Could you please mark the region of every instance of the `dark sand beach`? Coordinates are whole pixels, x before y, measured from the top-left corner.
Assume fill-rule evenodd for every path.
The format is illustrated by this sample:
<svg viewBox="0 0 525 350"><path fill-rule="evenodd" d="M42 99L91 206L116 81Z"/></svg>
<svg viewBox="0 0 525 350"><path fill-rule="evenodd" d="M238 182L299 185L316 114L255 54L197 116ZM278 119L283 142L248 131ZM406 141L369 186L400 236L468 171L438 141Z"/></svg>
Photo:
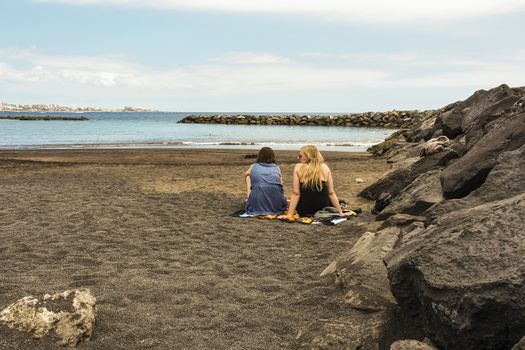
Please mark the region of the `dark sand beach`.
<svg viewBox="0 0 525 350"><path fill-rule="evenodd" d="M79 349L276 349L299 348L296 335L311 328L312 322L334 322L344 327L350 322L358 322L363 315L342 303L342 291L330 280L322 280L318 275L338 254L351 248L372 218L368 213L373 203L355 196L360 190L380 177L389 167L384 160L372 159L368 154L325 152L326 161L333 171L336 190L340 198L348 201L351 208L362 207L365 214L348 222L335 226L293 224L272 220L233 218L229 214L243 207L244 193L243 173L254 160L243 157L255 151L225 150L41 150L35 151L0 151L0 310L24 296L32 295L36 297L77 287L89 287L97 298L97 318L92 340L79 345ZM0 326L0 349L45 349L57 347L51 339L33 340L28 335ZM279 151L277 157L284 175L286 194L290 194L292 170L297 152ZM355 178L362 178L365 183L356 183Z"/></svg>

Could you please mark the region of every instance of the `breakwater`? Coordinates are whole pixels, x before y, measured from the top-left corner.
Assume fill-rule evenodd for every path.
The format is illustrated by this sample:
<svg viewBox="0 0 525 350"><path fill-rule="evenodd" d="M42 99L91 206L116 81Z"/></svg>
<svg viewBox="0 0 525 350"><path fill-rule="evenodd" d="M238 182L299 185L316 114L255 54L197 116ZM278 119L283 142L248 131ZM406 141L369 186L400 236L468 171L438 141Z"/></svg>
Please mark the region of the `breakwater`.
<svg viewBox="0 0 525 350"><path fill-rule="evenodd" d="M179 123L200 124L223 124L268 125L289 125L296 126L300 125L317 126L367 127L397 128L409 128L417 124L422 120L435 114L436 110L422 110L398 111L394 110L385 112L372 112L345 114L329 115L301 115L297 114L285 115L233 115L229 114L221 115L191 115L186 117L179 121Z"/></svg>

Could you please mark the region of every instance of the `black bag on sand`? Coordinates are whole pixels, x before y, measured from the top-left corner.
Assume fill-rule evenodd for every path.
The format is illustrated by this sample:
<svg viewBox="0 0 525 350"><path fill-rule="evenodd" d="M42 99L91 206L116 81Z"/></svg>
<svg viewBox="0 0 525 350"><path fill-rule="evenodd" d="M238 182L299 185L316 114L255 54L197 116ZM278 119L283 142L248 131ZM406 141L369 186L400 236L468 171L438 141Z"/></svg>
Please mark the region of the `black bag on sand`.
<svg viewBox="0 0 525 350"><path fill-rule="evenodd" d="M342 217L341 216L338 211L335 207L325 207L321 210L320 210L315 213L313 218L317 221L318 221L326 225L334 225L338 224L347 220L346 218Z"/></svg>

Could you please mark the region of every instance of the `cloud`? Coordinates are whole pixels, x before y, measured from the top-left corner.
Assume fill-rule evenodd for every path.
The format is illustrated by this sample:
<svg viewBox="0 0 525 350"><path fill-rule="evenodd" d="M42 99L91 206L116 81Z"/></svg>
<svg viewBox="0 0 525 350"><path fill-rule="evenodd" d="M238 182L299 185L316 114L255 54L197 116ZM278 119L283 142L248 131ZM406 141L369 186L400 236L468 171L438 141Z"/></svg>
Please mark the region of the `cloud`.
<svg viewBox="0 0 525 350"><path fill-rule="evenodd" d="M231 52L217 58L210 58L207 63L178 66L163 70L130 62L126 57L115 55L89 56L63 56L47 55L31 50L5 50L0 50L0 86L7 91L17 91L17 96L30 96L41 95L45 92L54 96L69 96L75 104L82 100L99 101L103 99L124 104L140 103L155 108L163 107L174 101L195 101L194 109L211 101L234 101L239 105L250 99L260 101L270 96L276 96L286 102L286 96L309 96L305 102L315 105L311 99L318 95L325 96L325 100L351 100L357 96L366 96L370 100L394 100L404 91L406 101L417 103L412 94L429 91L429 100L436 99L452 90L462 90L466 95L477 89L485 89L504 83L514 86L525 85L525 66L511 54L505 62L460 57L437 57L418 53L352 54L325 54L321 56L314 54L289 58L270 53L242 52ZM325 62L326 57L350 60L344 64L333 65ZM381 96L380 92L390 94Z"/></svg>
<svg viewBox="0 0 525 350"><path fill-rule="evenodd" d="M242 52L230 52L219 57L213 58L210 59L210 62L218 62L230 64L259 64L263 65L268 64L275 64L290 63L289 59L284 57L269 53Z"/></svg>
<svg viewBox="0 0 525 350"><path fill-rule="evenodd" d="M414 21L422 22L430 20L437 20L441 21L480 17L511 13L525 9L525 0L424 0L369 0L365 1L353 0L250 0L243 1L239 0L32 0L43 3L60 3L74 5L103 5L144 7L179 10L208 11L243 13L268 13L319 16L327 18L349 21L373 23L382 22L391 22Z"/></svg>
<svg viewBox="0 0 525 350"><path fill-rule="evenodd" d="M392 67L396 64L398 68L406 67L410 67L414 68L420 66L440 66L440 67L452 64L455 60L447 56L439 59L434 55L430 56L426 54L406 52L376 52L370 53L366 52L348 53L323 53L310 52L301 54L300 55L301 58L308 62L321 65L326 65L335 64L339 66L350 65L363 67L374 66ZM479 64L476 60L473 64Z"/></svg>
<svg viewBox="0 0 525 350"><path fill-rule="evenodd" d="M0 51L0 71L0 80L6 80L14 82L39 82L43 83L60 81L69 83L82 84L105 87L117 85L128 80L141 71L139 67L126 61L120 56L111 56L113 55L91 57L87 56L51 56L39 54L33 50L14 50L4 49ZM17 68L7 62L14 62L19 65L30 67L25 69Z"/></svg>
<svg viewBox="0 0 525 350"><path fill-rule="evenodd" d="M118 56L50 56L38 54L31 51L5 51L0 51L0 80L16 82L64 82L70 84L90 85L94 87L122 87L136 89L168 89L173 90L190 89L222 94L241 94L247 92L290 89L297 90L326 88L356 84L365 84L369 81L382 80L384 73L376 70L360 69L335 69L303 65L277 55L262 53L230 52L218 58L212 58L208 64L188 65L160 71L153 68L134 64ZM23 61L24 65L31 68L20 69L6 63L7 60Z"/></svg>

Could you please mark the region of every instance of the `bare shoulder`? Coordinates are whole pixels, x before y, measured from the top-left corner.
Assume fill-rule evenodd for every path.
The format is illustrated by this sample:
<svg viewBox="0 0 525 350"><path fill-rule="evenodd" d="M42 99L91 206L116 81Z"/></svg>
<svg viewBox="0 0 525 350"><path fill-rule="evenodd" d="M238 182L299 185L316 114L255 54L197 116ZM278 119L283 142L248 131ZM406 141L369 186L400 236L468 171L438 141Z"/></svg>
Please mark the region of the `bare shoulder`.
<svg viewBox="0 0 525 350"><path fill-rule="evenodd" d="M300 178L302 170L304 164L298 163L297 163L294 168L294 172L293 173L298 175Z"/></svg>
<svg viewBox="0 0 525 350"><path fill-rule="evenodd" d="M322 171L323 175L323 176L325 180L329 178L331 174L331 171L329 167L324 162L321 166Z"/></svg>
<svg viewBox="0 0 525 350"><path fill-rule="evenodd" d="M295 163L294 171L298 171L302 168L304 164L298 163L296 165Z"/></svg>

